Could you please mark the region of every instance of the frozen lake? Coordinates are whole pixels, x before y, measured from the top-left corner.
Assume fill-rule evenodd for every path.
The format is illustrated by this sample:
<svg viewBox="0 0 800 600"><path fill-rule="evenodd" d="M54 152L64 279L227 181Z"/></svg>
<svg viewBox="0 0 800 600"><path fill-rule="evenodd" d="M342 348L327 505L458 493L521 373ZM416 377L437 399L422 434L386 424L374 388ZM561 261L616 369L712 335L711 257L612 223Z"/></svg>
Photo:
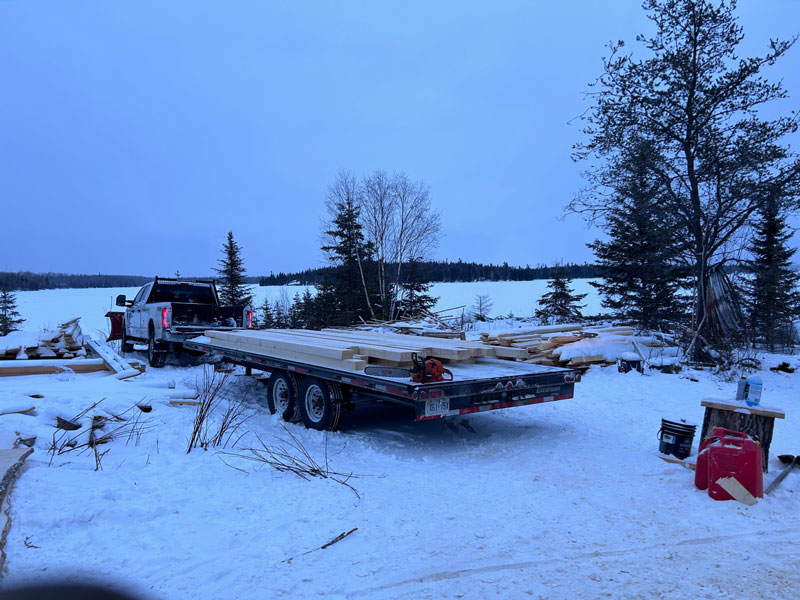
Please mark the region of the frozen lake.
<svg viewBox="0 0 800 600"><path fill-rule="evenodd" d="M16 293L19 310L26 322L23 326L27 330L54 327L60 323L79 316L83 330L88 333L108 332L108 322L104 315L108 310L117 310L113 303L118 294L124 294L129 298L134 297L139 288L92 288L31 291L21 291ZM488 295L493 304L490 316L504 316L510 313L518 317L531 316L535 310L539 299L547 290L547 280L517 282L504 281L496 282L477 282L435 283L432 287L431 294L439 299L435 310L447 309L461 305L472 306L477 295ZM306 289L315 290L312 286L253 286L254 306L260 306L267 296L271 302L278 300L291 300L296 293L302 295ZM572 288L578 293L586 293L584 315L601 313L600 297L588 279L577 279L572 282Z"/></svg>

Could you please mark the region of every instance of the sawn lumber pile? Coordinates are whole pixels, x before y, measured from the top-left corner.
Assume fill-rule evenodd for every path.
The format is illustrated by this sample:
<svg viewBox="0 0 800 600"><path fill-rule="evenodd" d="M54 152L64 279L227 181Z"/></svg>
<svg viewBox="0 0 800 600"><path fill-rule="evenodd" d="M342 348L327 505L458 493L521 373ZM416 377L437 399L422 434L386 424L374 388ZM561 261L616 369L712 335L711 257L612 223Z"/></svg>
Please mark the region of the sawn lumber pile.
<svg viewBox="0 0 800 600"><path fill-rule="evenodd" d="M76 318L58 326L57 330L51 330L37 333L27 332L13 332L7 336L0 338L0 360L55 359L72 359L86 356L86 350L79 322L80 318Z"/></svg>
<svg viewBox="0 0 800 600"><path fill-rule="evenodd" d="M234 349L261 353L271 356L350 370L363 370L367 364L390 366L412 366L412 354L417 354L419 359L433 357L447 364L473 362L476 357L495 357L515 360L527 357L527 351L517 348L501 346L490 346L478 341L469 341L398 334L369 332L350 330L254 330L227 332L209 330L204 333L215 344Z"/></svg>
<svg viewBox="0 0 800 600"><path fill-rule="evenodd" d="M615 364L617 359L624 354L634 353L641 357L640 345L663 345L656 341L641 341L637 344L633 337L634 331L632 327L619 327L591 328L578 325L563 325L548 327L540 327L533 329L502 333L492 336L487 333L481 334L481 340L486 344L520 349L528 354L525 362L552 366L587 367L593 364L604 365Z"/></svg>

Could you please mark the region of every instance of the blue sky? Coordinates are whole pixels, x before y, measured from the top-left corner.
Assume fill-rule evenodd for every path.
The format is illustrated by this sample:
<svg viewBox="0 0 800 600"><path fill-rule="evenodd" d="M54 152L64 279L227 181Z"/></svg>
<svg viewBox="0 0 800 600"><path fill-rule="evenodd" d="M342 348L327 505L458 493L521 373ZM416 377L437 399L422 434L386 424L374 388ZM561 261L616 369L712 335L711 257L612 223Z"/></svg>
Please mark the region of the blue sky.
<svg viewBox="0 0 800 600"><path fill-rule="evenodd" d="M580 167L570 160L570 148L579 138L579 125L567 123L587 108L587 84L599 74L607 41L621 39L630 42L649 25L638 2L176 2L43 2L32 0L0 0L0 195L8 221L2 228L4 252L0 270L168 274L207 274L216 263L227 230L234 230L250 275L320 266L319 231L326 189L342 168L363 176L376 169L404 171L412 179L425 181L443 218L443 237L435 258L530 264L592 260L585 243L598 235L575 216L559 222L563 205L581 188ZM786 38L800 30L800 3L796 0L742 1L738 10L746 35L743 54L762 53L770 37ZM793 98L783 108L797 107L800 94L800 45L768 74L783 81Z"/></svg>

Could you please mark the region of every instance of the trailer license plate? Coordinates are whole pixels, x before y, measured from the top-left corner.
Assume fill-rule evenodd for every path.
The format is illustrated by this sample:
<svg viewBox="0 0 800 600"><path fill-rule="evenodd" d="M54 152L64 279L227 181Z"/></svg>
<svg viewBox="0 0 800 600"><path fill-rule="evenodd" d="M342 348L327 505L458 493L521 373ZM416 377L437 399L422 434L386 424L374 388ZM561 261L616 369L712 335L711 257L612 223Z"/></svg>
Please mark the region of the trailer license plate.
<svg viewBox="0 0 800 600"><path fill-rule="evenodd" d="M437 416L446 415L449 411L449 398L438 398L434 399L426 399L425 416Z"/></svg>

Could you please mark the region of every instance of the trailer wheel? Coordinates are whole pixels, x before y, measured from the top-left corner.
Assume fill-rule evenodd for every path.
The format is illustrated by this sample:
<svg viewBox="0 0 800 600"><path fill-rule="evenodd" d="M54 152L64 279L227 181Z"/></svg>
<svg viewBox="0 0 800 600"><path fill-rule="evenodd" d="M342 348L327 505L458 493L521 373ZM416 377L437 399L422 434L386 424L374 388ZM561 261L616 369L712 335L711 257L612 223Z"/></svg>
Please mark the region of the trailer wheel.
<svg viewBox="0 0 800 600"><path fill-rule="evenodd" d="M134 351L134 345L129 340L126 332L126 328L124 320L122 321L121 338L121 353L129 353Z"/></svg>
<svg viewBox="0 0 800 600"><path fill-rule="evenodd" d="M330 384L315 378L311 377L305 379L300 387L299 404L301 418L305 426L312 429L334 431L338 429L343 415L343 405L340 388L335 384Z"/></svg>
<svg viewBox="0 0 800 600"><path fill-rule="evenodd" d="M149 329L148 344L148 361L150 366L154 368L160 368L164 366L166 358L166 352L156 350L156 345L154 329L152 323Z"/></svg>
<svg viewBox="0 0 800 600"><path fill-rule="evenodd" d="M267 398L268 408L272 414L278 413L286 421L296 421L297 409L298 387L296 378L291 373L280 371L274 371L271 374L267 383Z"/></svg>

